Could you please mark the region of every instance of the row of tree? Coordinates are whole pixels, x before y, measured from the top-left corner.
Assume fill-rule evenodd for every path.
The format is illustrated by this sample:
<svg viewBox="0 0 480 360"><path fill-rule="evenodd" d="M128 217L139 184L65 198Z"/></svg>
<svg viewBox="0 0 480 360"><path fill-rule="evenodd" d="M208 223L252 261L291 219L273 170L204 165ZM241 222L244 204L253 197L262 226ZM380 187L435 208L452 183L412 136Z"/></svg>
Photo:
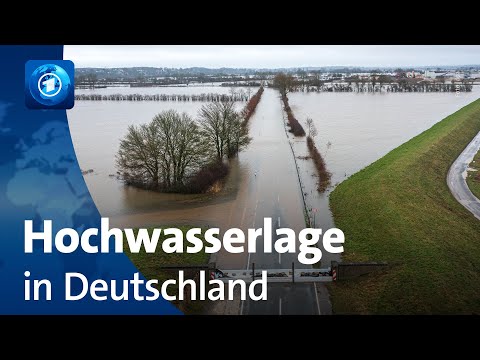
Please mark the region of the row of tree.
<svg viewBox="0 0 480 360"><path fill-rule="evenodd" d="M290 127L289 131L295 135L295 136L299 136L301 137L305 136L305 131L303 127L295 117L291 108L289 105L288 98L285 94L282 94L281 97L282 100L284 105L284 109L287 115L288 121L288 123Z"/></svg>
<svg viewBox="0 0 480 360"><path fill-rule="evenodd" d="M245 92L234 92L230 94L207 93L199 94L154 94L150 95L142 94L112 94L108 95L94 94L75 94L75 100L94 101L180 101L186 102L190 101L195 102L230 102L241 101L241 102L249 100L249 95Z"/></svg>
<svg viewBox="0 0 480 360"><path fill-rule="evenodd" d="M356 75L346 78L343 83L339 83L322 81L317 74L310 78L305 75L296 78L289 74L279 73L274 78L273 83L273 87L277 88L283 96L292 91L317 92L381 92L384 90L388 92L471 92L473 88L472 82L466 79L459 81L452 81L446 84L446 79L442 77L428 81L416 78L400 77L396 78L388 75L372 73L367 78Z"/></svg>
<svg viewBox="0 0 480 360"><path fill-rule="evenodd" d="M387 93L408 92L419 92L423 93L440 92L471 92L473 87L472 85L468 84L455 83L447 84L436 83L416 82L406 82L387 84L379 84L367 83L357 83L353 84L349 83L331 83L316 87L312 86L295 87L293 91L310 92L357 92L362 93L369 92L369 93L386 91Z"/></svg>
<svg viewBox="0 0 480 360"><path fill-rule="evenodd" d="M305 136L306 134L302 126L294 116L289 104L287 94L292 91L295 91L299 83L292 76L283 73L279 73L274 77L273 86L279 90L284 106L284 108L287 114L291 132L296 136ZM327 170L325 162L318 149L315 144L314 139L317 134L317 130L314 125L312 119L308 118L306 123L308 132L307 141L307 148L317 170L319 176L318 191L323 192L327 189L331 181L331 173Z"/></svg>
<svg viewBox="0 0 480 360"><path fill-rule="evenodd" d="M317 131L313 123L313 119L307 118L307 128L308 132L307 139L307 147L309 151L310 156L312 159L317 170L319 177L319 181L317 190L320 192L324 192L330 185L331 181L331 173L327 169L326 164L323 158L315 144L314 139L317 134Z"/></svg>
<svg viewBox="0 0 480 360"><path fill-rule="evenodd" d="M288 123L290 127L289 131L296 136L305 136L305 131L302 126L295 117L289 105L287 94L294 89L295 85L295 81L293 77L284 73L279 73L275 75L272 85L275 88L279 90L284 107L285 112L287 113Z"/></svg>
<svg viewBox="0 0 480 360"><path fill-rule="evenodd" d="M200 109L197 121L185 113L180 113L174 110L164 111L155 116L149 123L137 126L130 125L125 136L120 142L120 146L116 158L117 169L121 177L126 184L152 190L170 192L204 192L228 173L228 165L223 162L228 158L235 155L249 143L248 128L244 126L242 116L235 110L233 101L208 103Z"/></svg>
<svg viewBox="0 0 480 360"><path fill-rule="evenodd" d="M252 96L243 110L244 124L246 126L250 118L253 114L254 113L264 91L264 87L260 87L256 94Z"/></svg>

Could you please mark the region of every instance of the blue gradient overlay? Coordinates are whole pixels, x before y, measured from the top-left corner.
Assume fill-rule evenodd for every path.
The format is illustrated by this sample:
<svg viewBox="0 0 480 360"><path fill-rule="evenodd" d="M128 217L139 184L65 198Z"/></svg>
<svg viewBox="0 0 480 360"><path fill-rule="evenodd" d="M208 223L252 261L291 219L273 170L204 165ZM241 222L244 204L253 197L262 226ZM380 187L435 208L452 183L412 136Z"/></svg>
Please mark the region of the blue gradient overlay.
<svg viewBox="0 0 480 360"><path fill-rule="evenodd" d="M64 277L66 272L78 272L84 274L91 282L97 279L122 281L133 279L133 274L138 271L125 254L86 254L80 249L71 254L52 253L45 255L40 242L34 240L34 254L24 254L24 221L28 219L34 220L34 231L42 231L43 220L53 220L54 233L64 227L71 227L81 233L83 229L100 226L100 216L84 182L74 151L65 110L30 110L26 108L24 99L25 73L25 61L33 59L63 60L63 46L0 46L0 80L0 225L0 314L181 314L177 308L163 299L151 302L134 300L132 295L128 301L95 301L88 295L80 301L65 301L65 284ZM52 284L52 301L24 301L24 289L25 271L31 271L30 279L49 279Z"/></svg>

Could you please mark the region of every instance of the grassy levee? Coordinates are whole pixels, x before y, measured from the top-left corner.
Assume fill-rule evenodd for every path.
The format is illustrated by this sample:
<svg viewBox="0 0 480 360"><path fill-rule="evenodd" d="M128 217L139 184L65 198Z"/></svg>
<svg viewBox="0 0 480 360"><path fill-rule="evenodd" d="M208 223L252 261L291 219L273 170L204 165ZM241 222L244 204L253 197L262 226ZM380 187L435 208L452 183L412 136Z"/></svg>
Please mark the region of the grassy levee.
<svg viewBox="0 0 480 360"><path fill-rule="evenodd" d="M387 271L330 285L334 313L397 314L421 314L480 313L480 222L451 196L446 183L446 177L449 167L480 129L480 100L476 100L386 155L340 184L331 194L331 206L336 226L344 231L346 237L343 261L386 261L394 265Z"/></svg>
<svg viewBox="0 0 480 360"><path fill-rule="evenodd" d="M139 253L131 253L125 239L124 249L125 253L136 267L148 280L155 279L159 280L159 285L155 287L159 290L161 285L165 280L172 279L178 280L178 270L162 270L158 268L163 265L175 265L179 266L186 265L204 265L208 263L210 254L205 253L204 248L199 253L188 253L185 251L182 253L174 253L168 254L163 252L161 244L166 238L162 231L155 253L146 253L143 245ZM186 300L182 301L172 301L182 312L189 314L201 313L207 301L190 301ZM159 226L159 228L178 228L185 234L193 226ZM178 295L178 285L171 285L169 288L169 295ZM154 228L147 228L151 238ZM202 229L202 235L198 237L204 241L203 234L205 229ZM139 229L134 229L135 236ZM190 278L186 271L185 276Z"/></svg>
<svg viewBox="0 0 480 360"><path fill-rule="evenodd" d="M475 156L469 167L473 169L476 169L478 171L474 171L468 172L467 181L467 183L470 189L475 196L480 199L480 150Z"/></svg>

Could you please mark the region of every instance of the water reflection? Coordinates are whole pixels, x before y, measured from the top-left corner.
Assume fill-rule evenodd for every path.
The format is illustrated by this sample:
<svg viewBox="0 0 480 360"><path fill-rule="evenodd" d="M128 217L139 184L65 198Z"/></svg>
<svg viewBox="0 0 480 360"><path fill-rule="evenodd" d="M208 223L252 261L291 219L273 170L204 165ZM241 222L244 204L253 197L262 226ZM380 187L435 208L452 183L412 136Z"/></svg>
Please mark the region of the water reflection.
<svg viewBox="0 0 480 360"><path fill-rule="evenodd" d="M190 195L153 193L124 186L112 176L116 173L114 161L120 138L126 133L128 125L145 123L162 110L173 109L195 116L203 104L198 102L100 102L78 101L68 115L73 141L80 166L84 170L93 169L94 173L84 176L96 205L103 216L126 216L162 210L200 209L206 205L227 203L236 198L242 178L251 180L253 172L273 170L287 161L288 152L271 150L278 146L279 141L286 141L283 126L272 126L272 121L282 125L280 100L275 90L267 89L251 122L251 134L258 140L234 162L226 185L218 195ZM298 120L304 124L307 117L312 117L319 132L315 141L327 164L328 169L332 174L332 184L336 184L384 155L388 152L478 97L478 92L475 88L472 93L463 93L458 96L448 93L359 94L355 93L289 93L290 104ZM302 176L303 190L309 208L318 210L309 214L315 221L317 227L329 228L334 225L329 210L328 193L320 194L315 190L317 180L315 170L311 161L296 159ZM124 88L81 90L83 92L108 93L206 93L211 92L228 93L230 88L214 87L177 87L173 88ZM297 156L304 156L308 153L304 139L296 139L288 135ZM269 153L260 170L258 154L263 149ZM284 184L284 192L295 194L295 184ZM211 209L200 212L202 216L218 217L222 214L212 214ZM274 185L282 181L282 176L274 176L270 184ZM266 195L260 201L275 201L274 196ZM229 211L222 206L220 212ZM244 107L244 103L239 103L238 108ZM294 165L289 171L295 171Z"/></svg>

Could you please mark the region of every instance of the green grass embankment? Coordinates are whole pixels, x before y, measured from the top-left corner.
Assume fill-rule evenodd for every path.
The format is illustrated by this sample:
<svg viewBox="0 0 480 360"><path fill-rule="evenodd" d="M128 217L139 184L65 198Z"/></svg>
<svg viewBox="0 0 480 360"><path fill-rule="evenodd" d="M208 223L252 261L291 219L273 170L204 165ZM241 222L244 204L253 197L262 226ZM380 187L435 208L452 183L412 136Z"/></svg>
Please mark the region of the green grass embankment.
<svg viewBox="0 0 480 360"><path fill-rule="evenodd" d="M475 196L480 199L480 150L475 156L469 167L476 170L477 171L469 171L468 174L467 179L467 183L470 189Z"/></svg>
<svg viewBox="0 0 480 360"><path fill-rule="evenodd" d="M480 221L455 200L446 184L446 177L449 167L480 129L480 99L446 118L340 184L331 195L331 206L336 226L344 231L346 237L343 261L386 261L394 265L388 271L330 285L334 313L400 314L465 313L480 313Z"/></svg>
<svg viewBox="0 0 480 360"><path fill-rule="evenodd" d="M124 249L125 253L137 268L148 280L155 279L159 279L159 284L156 288L160 290L160 286L165 280L172 279L178 280L178 270L161 270L159 267L163 265L204 265L208 263L210 255L205 253L204 248L198 253L177 253L167 254L163 252L161 245L162 241L166 238L162 231L155 253L146 253L142 245L140 253L131 253L125 239ZM207 301L185 301L177 301L171 302L175 305L184 313L191 314L201 313ZM178 286L170 285L168 288L168 293L173 296L178 294ZM185 234L192 227L188 226L168 226L168 228L178 228ZM151 237L154 228L147 228ZM197 236L203 240L203 235L204 231L202 231L202 236ZM184 277L189 278L187 270ZM134 229L134 233L137 234L138 229ZM206 280L209 280L208 273ZM159 228L167 228L159 226Z"/></svg>

